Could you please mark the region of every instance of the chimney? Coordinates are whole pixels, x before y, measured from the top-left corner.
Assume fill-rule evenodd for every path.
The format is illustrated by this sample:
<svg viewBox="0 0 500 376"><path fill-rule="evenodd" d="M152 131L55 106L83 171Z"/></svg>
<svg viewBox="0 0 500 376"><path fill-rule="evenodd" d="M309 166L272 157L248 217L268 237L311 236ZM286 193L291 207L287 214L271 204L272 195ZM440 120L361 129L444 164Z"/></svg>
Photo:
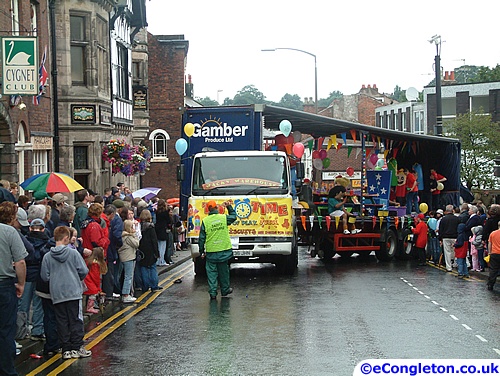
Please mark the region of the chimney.
<svg viewBox="0 0 500 376"><path fill-rule="evenodd" d="M445 79L446 81L449 80L449 72L447 71L445 71L444 81Z"/></svg>
<svg viewBox="0 0 500 376"><path fill-rule="evenodd" d="M450 73L450 79L451 81L455 81L455 73L456 72L452 71Z"/></svg>
<svg viewBox="0 0 500 376"><path fill-rule="evenodd" d="M365 89L365 85L363 83L362 85L362 89Z"/></svg>
<svg viewBox="0 0 500 376"><path fill-rule="evenodd" d="M185 93L186 97L191 98L193 98L194 91L193 90L193 86L190 73L187 76L187 81L189 82L185 83Z"/></svg>
<svg viewBox="0 0 500 376"><path fill-rule="evenodd" d="M369 83L367 87L369 89L371 89L371 85Z"/></svg>
<svg viewBox="0 0 500 376"><path fill-rule="evenodd" d="M373 89L377 89L377 88L376 84L373 84Z"/></svg>

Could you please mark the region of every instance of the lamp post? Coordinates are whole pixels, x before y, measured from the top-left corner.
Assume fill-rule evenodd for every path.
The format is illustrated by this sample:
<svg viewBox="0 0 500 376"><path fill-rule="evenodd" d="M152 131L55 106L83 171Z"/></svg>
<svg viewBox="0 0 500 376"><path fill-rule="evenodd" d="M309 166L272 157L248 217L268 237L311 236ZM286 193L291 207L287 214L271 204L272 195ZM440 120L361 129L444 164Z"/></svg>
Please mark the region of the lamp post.
<svg viewBox="0 0 500 376"><path fill-rule="evenodd" d="M218 89L217 92L217 102L220 106L219 97L219 93L223 92L223 90L222 89Z"/></svg>
<svg viewBox="0 0 500 376"><path fill-rule="evenodd" d="M273 52L279 50L290 50L299 52L304 53L313 57L314 59L315 79L315 111L316 115L318 112L318 108L317 89L317 64L316 55L312 53L303 50L292 48L274 48L270 49L263 49L260 51L267 52Z"/></svg>
<svg viewBox="0 0 500 376"><path fill-rule="evenodd" d="M435 135L442 136L442 111L441 88L441 71L440 62L441 40L441 35L434 35L429 41L429 43L433 43L436 45L435 68L436 93L436 120Z"/></svg>

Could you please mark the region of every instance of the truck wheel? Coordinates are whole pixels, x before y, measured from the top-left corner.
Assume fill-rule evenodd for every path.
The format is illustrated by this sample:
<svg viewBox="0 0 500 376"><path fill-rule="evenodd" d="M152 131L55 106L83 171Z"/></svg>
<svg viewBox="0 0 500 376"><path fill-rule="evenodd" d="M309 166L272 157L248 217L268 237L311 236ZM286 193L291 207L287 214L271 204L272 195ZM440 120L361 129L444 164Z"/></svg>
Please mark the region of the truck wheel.
<svg viewBox="0 0 500 376"><path fill-rule="evenodd" d="M380 243L380 250L376 252L376 256L378 260L383 261L388 261L392 259L396 254L398 245L398 241L397 236L393 230L388 230L386 240L384 243Z"/></svg>
<svg viewBox="0 0 500 376"><path fill-rule="evenodd" d="M293 275L297 269L298 263L298 248L297 237L294 237L292 245L292 253L289 255L283 255L279 257L279 261L276 262L276 267L281 274L288 275Z"/></svg>
<svg viewBox="0 0 500 376"><path fill-rule="evenodd" d="M198 257L195 259L194 260L194 271L196 276L202 277L206 277L206 261L204 258Z"/></svg>

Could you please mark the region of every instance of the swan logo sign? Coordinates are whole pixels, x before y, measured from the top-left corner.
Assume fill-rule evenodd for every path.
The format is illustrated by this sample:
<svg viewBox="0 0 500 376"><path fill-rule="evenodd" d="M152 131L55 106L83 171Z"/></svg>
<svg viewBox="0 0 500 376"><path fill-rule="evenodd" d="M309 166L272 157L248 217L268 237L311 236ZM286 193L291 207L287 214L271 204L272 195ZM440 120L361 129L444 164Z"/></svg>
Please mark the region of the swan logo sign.
<svg viewBox="0 0 500 376"><path fill-rule="evenodd" d="M3 79L2 88L2 94L7 95L38 95L39 90L38 85L39 78L38 67L38 60L37 37L4 37L1 39L2 59L2 75Z"/></svg>

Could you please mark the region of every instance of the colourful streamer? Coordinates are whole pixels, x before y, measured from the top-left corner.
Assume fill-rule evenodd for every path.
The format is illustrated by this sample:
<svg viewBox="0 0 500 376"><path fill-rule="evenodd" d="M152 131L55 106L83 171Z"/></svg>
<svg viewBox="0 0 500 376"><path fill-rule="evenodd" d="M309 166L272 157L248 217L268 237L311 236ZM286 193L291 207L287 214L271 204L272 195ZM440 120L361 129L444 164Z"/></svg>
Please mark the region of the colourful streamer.
<svg viewBox="0 0 500 376"><path fill-rule="evenodd" d="M331 218L330 216L326 216L325 219L328 232L330 229L331 222Z"/></svg>
<svg viewBox="0 0 500 376"><path fill-rule="evenodd" d="M317 218L318 220L318 224L320 229L322 229L322 218L323 218L322 216L318 216Z"/></svg>

